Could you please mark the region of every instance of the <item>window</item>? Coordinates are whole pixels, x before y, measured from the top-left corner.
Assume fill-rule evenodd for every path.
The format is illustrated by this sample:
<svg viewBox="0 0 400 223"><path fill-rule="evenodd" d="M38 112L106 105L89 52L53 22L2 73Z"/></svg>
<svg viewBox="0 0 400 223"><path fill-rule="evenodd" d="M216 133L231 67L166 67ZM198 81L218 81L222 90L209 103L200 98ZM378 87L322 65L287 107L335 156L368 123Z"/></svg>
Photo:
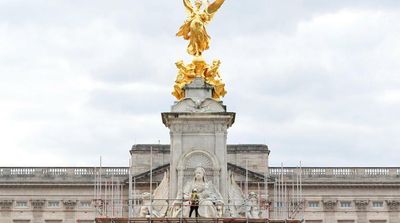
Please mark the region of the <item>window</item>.
<svg viewBox="0 0 400 223"><path fill-rule="evenodd" d="M341 201L340 203L342 208L350 208L351 206L351 202L349 201Z"/></svg>
<svg viewBox="0 0 400 223"><path fill-rule="evenodd" d="M317 201L309 201L308 204L309 207L312 208L318 208L319 206L319 202Z"/></svg>
<svg viewBox="0 0 400 223"><path fill-rule="evenodd" d="M28 206L28 202L26 201L16 201L15 206L17 208L27 208Z"/></svg>
<svg viewBox="0 0 400 223"><path fill-rule="evenodd" d="M373 201L372 204L373 207L376 208L382 208L383 206L383 201Z"/></svg>
<svg viewBox="0 0 400 223"><path fill-rule="evenodd" d="M48 207L51 208L56 208L60 207L60 202L58 201L48 201Z"/></svg>
<svg viewBox="0 0 400 223"><path fill-rule="evenodd" d="M80 203L80 207L85 208L90 208L91 206L91 201L81 201Z"/></svg>
<svg viewBox="0 0 400 223"><path fill-rule="evenodd" d="M275 202L275 208L282 208L283 206L283 202Z"/></svg>

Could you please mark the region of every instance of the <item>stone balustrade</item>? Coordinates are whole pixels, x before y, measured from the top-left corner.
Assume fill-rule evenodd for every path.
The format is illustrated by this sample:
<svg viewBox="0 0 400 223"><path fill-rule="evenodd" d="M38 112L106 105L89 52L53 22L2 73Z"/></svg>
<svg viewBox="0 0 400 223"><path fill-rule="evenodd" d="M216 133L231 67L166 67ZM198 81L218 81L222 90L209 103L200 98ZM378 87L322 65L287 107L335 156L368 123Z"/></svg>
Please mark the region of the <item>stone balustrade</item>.
<svg viewBox="0 0 400 223"><path fill-rule="evenodd" d="M288 176L298 175L301 171L303 177L309 178L332 177L350 177L348 178L355 177L396 177L400 176L400 167L304 167L300 169L295 167L286 167L282 168L278 167L269 167L269 174L272 176L277 176L281 175Z"/></svg>
<svg viewBox="0 0 400 223"><path fill-rule="evenodd" d="M60 176L74 177L81 176L95 176L100 170L100 168L88 167L0 167L0 177L47 177L51 176L55 177ZM128 167L105 167L101 169L102 176L128 176Z"/></svg>
<svg viewBox="0 0 400 223"><path fill-rule="evenodd" d="M400 177L400 167L303 167L301 170L302 176L306 178L341 177ZM101 169L92 167L0 167L0 179L6 177L87 177L94 176ZM286 167L282 168L278 167L270 167L269 172L270 176L278 176L282 174L285 176L294 176L300 173L300 169L295 167ZM103 167L101 170L103 176L107 176L128 177L128 167Z"/></svg>

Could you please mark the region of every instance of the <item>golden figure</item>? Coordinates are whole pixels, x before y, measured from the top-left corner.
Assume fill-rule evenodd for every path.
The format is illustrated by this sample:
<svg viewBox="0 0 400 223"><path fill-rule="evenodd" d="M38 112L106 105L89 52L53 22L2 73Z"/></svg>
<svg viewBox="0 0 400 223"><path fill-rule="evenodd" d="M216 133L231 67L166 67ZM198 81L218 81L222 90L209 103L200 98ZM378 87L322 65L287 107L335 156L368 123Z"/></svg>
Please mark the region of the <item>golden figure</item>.
<svg viewBox="0 0 400 223"><path fill-rule="evenodd" d="M225 85L222 81L219 74L219 70L218 70L221 63L220 60L214 60L211 67L205 72L204 76L206 83L210 84L210 85L214 86L214 89L212 95L213 98L218 100L219 98L224 96L227 93L225 89Z"/></svg>
<svg viewBox="0 0 400 223"><path fill-rule="evenodd" d="M176 78L174 89L172 93L178 100L182 100L185 96L184 87L192 82L197 77L204 78L205 82L213 86L212 98L218 100L226 94L225 86L220 77L218 70L221 62L218 60L214 60L211 66L207 64L202 57L202 53L209 48L210 37L207 33L205 26L212 18L224 2L226 0L216 0L210 4L202 2L205 0L195 0L194 8L189 0L183 0L183 3L188 12L189 16L176 35L181 36L185 39L190 41L186 51L194 57L190 64L185 65L182 60L175 63L178 69L178 74Z"/></svg>
<svg viewBox="0 0 400 223"><path fill-rule="evenodd" d="M221 63L220 60L214 60L211 67L203 60L200 58L195 58L191 64L185 65L182 60L175 63L178 69L178 73L172 94L179 100L183 99L185 96L183 88L188 84L189 84L197 77L202 77L206 82L214 87L212 94L212 98L218 100L226 94L225 85L222 81L219 74L219 67Z"/></svg>
<svg viewBox="0 0 400 223"><path fill-rule="evenodd" d="M203 51L209 49L210 36L207 33L205 26L212 18L224 2L224 0L215 0L212 4L206 5L204 9L202 9L203 4L204 4L202 0L195 0L195 6L194 8L189 0L183 0L183 3L189 15L185 22L180 28L176 36L182 36L185 40L189 40L189 44L187 48L187 52L191 55L197 56L201 56Z"/></svg>
<svg viewBox="0 0 400 223"><path fill-rule="evenodd" d="M192 64L185 65L182 60L179 61L175 63L177 68L178 68L178 75L177 75L174 87L174 91L171 93L179 100L183 99L185 95L183 89L186 84L190 84L196 76L194 72L195 68L196 67Z"/></svg>

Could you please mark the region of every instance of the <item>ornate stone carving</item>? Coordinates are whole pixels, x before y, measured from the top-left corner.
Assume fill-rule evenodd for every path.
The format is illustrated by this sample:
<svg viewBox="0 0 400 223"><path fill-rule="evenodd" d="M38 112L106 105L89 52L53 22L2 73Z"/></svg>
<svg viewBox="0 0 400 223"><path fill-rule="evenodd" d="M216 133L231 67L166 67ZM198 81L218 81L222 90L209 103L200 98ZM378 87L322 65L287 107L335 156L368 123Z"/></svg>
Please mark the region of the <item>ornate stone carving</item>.
<svg viewBox="0 0 400 223"><path fill-rule="evenodd" d="M202 167L208 169L208 168L212 168L213 166L212 160L206 154L202 153L195 153L188 157L185 163L185 169L194 169L198 167Z"/></svg>
<svg viewBox="0 0 400 223"><path fill-rule="evenodd" d="M0 200L0 205L1 209L11 209L13 202L13 200Z"/></svg>
<svg viewBox="0 0 400 223"><path fill-rule="evenodd" d="M395 211L399 209L400 203L400 201L398 200L386 200L386 202L388 206L391 211Z"/></svg>
<svg viewBox="0 0 400 223"><path fill-rule="evenodd" d="M224 106L220 103L212 99L206 99L202 101L196 101L190 98L189 98L179 101L179 102L172 106L172 112L225 112L225 110Z"/></svg>
<svg viewBox="0 0 400 223"><path fill-rule="evenodd" d="M247 211L249 218L255 218L257 219L261 217L261 212L259 208L258 194L254 192L250 192L248 196L248 203L247 207L248 209Z"/></svg>
<svg viewBox="0 0 400 223"><path fill-rule="evenodd" d="M324 209L328 211L332 211L335 210L337 203L337 201L335 200L324 200L322 201L323 203Z"/></svg>
<svg viewBox="0 0 400 223"><path fill-rule="evenodd" d="M367 207L369 203L369 200L354 200L354 202L358 210L366 210Z"/></svg>
<svg viewBox="0 0 400 223"><path fill-rule="evenodd" d="M167 214L168 206L169 208L168 200L169 182L169 178L167 172L165 172L164 175L163 179L159 185L154 191L152 197L150 193L146 192L142 194L142 205L139 210L139 217L146 217L151 215L153 217L163 217Z"/></svg>
<svg viewBox="0 0 400 223"><path fill-rule="evenodd" d="M32 207L35 209L42 209L45 205L45 200L31 200Z"/></svg>
<svg viewBox="0 0 400 223"><path fill-rule="evenodd" d="M242 190L238 184L236 182L233 174L231 173L230 172L229 178L228 185L229 183L228 200L228 205L225 207L227 208L226 215L230 217L245 217L247 211L249 211L250 210L246 210L246 200Z"/></svg>
<svg viewBox="0 0 400 223"><path fill-rule="evenodd" d="M183 132L192 133L212 132L215 130L213 125L208 123L201 124L199 123L189 123L191 124L184 125L182 126L182 130Z"/></svg>
<svg viewBox="0 0 400 223"><path fill-rule="evenodd" d="M64 200L63 203L65 208L68 209L74 209L76 205L77 201L73 200Z"/></svg>

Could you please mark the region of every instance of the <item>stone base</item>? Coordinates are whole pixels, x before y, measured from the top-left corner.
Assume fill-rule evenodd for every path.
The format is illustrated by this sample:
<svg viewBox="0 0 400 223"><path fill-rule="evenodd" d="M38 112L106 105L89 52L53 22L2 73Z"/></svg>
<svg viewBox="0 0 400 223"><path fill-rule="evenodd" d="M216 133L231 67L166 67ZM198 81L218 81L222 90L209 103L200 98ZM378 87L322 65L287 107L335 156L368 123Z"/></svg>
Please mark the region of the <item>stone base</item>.
<svg viewBox="0 0 400 223"><path fill-rule="evenodd" d="M96 218L96 223L148 223L152 222L157 223L182 223L180 222L189 223L208 223L212 222L219 223L301 223L301 220L281 220L261 219L257 219L235 218L133 218L129 219L125 218Z"/></svg>

